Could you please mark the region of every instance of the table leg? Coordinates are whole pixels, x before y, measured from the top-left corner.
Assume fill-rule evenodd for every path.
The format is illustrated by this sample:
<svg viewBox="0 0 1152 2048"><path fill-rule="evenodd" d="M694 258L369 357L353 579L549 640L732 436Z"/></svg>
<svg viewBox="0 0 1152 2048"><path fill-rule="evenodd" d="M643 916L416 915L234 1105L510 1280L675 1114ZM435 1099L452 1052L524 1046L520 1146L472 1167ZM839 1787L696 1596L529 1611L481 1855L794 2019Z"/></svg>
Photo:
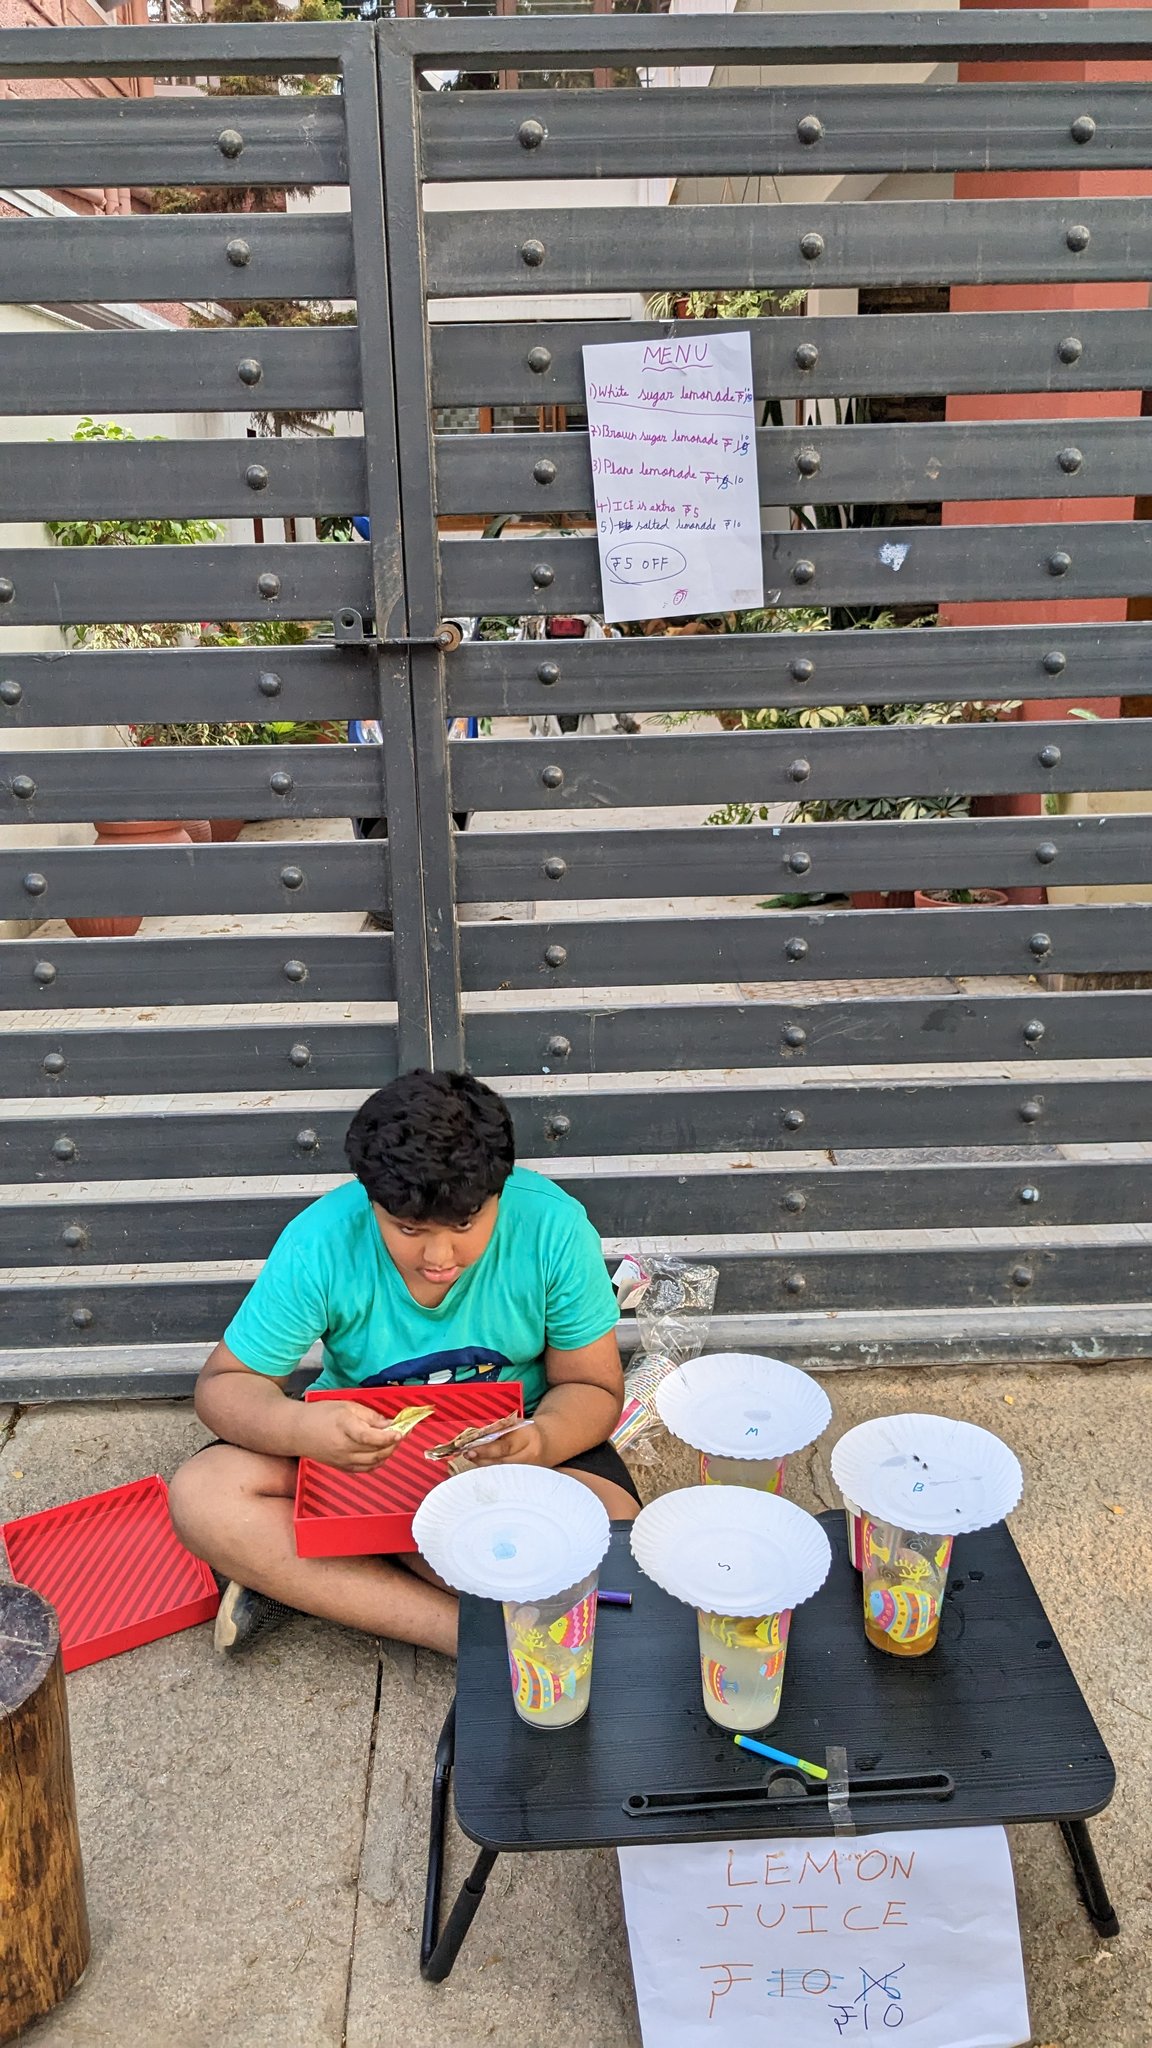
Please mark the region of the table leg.
<svg viewBox="0 0 1152 2048"><path fill-rule="evenodd" d="M1113 1938L1120 1933L1119 1922L1108 1893L1086 1822L1082 1820L1060 1822L1061 1831L1072 1865L1081 1899L1098 1935L1104 1938Z"/></svg>
<svg viewBox="0 0 1152 2048"><path fill-rule="evenodd" d="M487 1880L496 1859L496 1852L483 1848L450 1911L442 1933L439 1927L447 1806L454 1755L455 1705L453 1701L441 1730L435 1755L424 1912L420 1956L421 1975L428 1981L441 1982L449 1975L484 1893Z"/></svg>

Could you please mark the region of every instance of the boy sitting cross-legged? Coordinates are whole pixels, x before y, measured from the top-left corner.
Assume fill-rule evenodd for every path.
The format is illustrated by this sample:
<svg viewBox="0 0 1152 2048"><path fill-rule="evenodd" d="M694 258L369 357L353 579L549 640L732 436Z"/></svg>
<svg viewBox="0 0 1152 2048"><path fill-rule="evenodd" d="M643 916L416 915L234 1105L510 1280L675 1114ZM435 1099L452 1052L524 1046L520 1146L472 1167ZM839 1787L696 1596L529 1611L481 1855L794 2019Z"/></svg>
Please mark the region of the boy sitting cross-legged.
<svg viewBox="0 0 1152 2048"><path fill-rule="evenodd" d="M303 1559L296 1555L292 1520L298 1458L304 1455L347 1471L369 1471L387 1459L399 1438L384 1418L357 1402L300 1403L286 1395L283 1384L316 1339L323 1343L322 1388L504 1379L523 1382L527 1426L475 1452L475 1463L511 1461L561 1467L597 1493L614 1519L633 1519L640 1503L626 1466L606 1441L621 1412L622 1376L615 1330L618 1313L597 1237L582 1207L545 1177L515 1165L511 1118L500 1096L468 1075L416 1071L369 1097L352 1120L345 1148L355 1179L318 1200L288 1225L198 1380L196 1413L222 1439L193 1457L175 1475L170 1490L171 1516L184 1543L228 1579L215 1627L218 1650L238 1650L294 1609L452 1654L456 1646L456 1600L416 1557Z"/></svg>

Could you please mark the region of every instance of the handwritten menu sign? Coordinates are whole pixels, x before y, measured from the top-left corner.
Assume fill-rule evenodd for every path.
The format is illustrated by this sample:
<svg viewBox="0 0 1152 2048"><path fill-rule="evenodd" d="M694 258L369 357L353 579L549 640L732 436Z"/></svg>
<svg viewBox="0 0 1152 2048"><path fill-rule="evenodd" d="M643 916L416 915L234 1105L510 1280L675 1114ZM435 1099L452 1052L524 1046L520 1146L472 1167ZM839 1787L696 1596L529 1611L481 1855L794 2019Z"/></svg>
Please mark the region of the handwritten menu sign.
<svg viewBox="0 0 1152 2048"><path fill-rule="evenodd" d="M1024 2048L1030 2033L1011 1861L1005 1832L997 1827L828 1838L622 1849L618 1852L644 2048L832 2048L895 2041L899 2048Z"/></svg>
<svg viewBox="0 0 1152 2048"><path fill-rule="evenodd" d="M740 329L732 333L584 346L583 350L589 431L603 588L603 616L607 622L682 616L759 606L764 598L749 335Z"/></svg>

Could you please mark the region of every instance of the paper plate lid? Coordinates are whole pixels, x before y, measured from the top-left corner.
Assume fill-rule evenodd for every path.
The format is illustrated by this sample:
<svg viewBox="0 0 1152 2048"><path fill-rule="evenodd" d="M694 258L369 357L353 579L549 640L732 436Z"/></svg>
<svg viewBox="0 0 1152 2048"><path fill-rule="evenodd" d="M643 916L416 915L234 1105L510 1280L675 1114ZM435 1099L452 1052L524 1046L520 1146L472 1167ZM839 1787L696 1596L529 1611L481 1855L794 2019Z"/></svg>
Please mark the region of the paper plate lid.
<svg viewBox="0 0 1152 2048"><path fill-rule="evenodd" d="M635 1560L643 1571L672 1596L709 1612L739 1616L762 1616L791 1609L811 1597L824 1582L831 1564L831 1547L821 1524L795 1504L766 1492L734 1486L693 1487L666 1494L645 1507L632 1525L631 1544Z"/></svg>
<svg viewBox="0 0 1152 2048"><path fill-rule="evenodd" d="M579 1582L597 1567L607 1551L611 1532L608 1514L594 1492L574 1479L550 1468L505 1464L483 1468L447 1479L425 1498L412 1521L416 1547L438 1574L457 1591L510 1602L547 1598Z"/></svg>
<svg viewBox="0 0 1152 2048"><path fill-rule="evenodd" d="M908 1530L932 1534L960 1534L987 1527L1008 1515L1019 1502L1023 1486L1022 1468L1015 1454L995 1434L968 1422L936 1415L911 1413L877 1418L858 1425L839 1440L831 1453L831 1471L839 1489L870 1516Z"/></svg>
<svg viewBox="0 0 1152 2048"><path fill-rule="evenodd" d="M809 1445L823 1432L831 1418L831 1404L823 1389L809 1375L775 1358L736 1353L703 1356L682 1365L662 1380L653 1399L661 1419L673 1435L705 1454L751 1460L778 1458Z"/></svg>

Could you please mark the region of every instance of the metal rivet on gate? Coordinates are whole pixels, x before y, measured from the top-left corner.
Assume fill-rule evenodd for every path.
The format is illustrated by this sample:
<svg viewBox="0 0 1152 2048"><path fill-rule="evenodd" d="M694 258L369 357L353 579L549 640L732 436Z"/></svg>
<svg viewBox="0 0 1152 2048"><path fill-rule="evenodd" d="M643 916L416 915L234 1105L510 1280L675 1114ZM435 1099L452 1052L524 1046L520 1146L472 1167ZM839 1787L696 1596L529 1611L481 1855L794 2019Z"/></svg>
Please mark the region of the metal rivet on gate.
<svg viewBox="0 0 1152 2048"><path fill-rule="evenodd" d="M557 969L565 965L568 957L566 948L558 944L550 944L544 951L544 960L547 966Z"/></svg>
<svg viewBox="0 0 1152 2048"><path fill-rule="evenodd" d="M36 785L33 779L25 774L21 773L13 776L10 787L13 796L18 799L29 800L36 796Z"/></svg>
<svg viewBox="0 0 1152 2048"><path fill-rule="evenodd" d="M1091 238L1090 229L1086 225L1078 224L1072 226L1067 230L1065 238L1066 245L1069 250L1075 253L1083 252L1088 246Z"/></svg>
<svg viewBox="0 0 1152 2048"><path fill-rule="evenodd" d="M34 897L43 895L47 888L47 881L43 874L36 872L30 872L24 876L22 885L25 893Z"/></svg>
<svg viewBox="0 0 1152 2048"><path fill-rule="evenodd" d="M551 1140L557 1140L567 1137L571 1130L571 1123L569 1118L562 1114L556 1114L547 1118L544 1125L545 1137Z"/></svg>
<svg viewBox="0 0 1152 2048"><path fill-rule="evenodd" d="M1030 952L1037 957L1043 957L1050 952L1052 943L1050 936L1043 932L1036 932L1030 936L1028 943Z"/></svg>
<svg viewBox="0 0 1152 2048"><path fill-rule="evenodd" d="M1020 1288L1025 1288L1031 1285L1034 1279L1034 1273L1028 1266L1018 1265L1012 1269L1011 1280L1013 1285Z"/></svg>
<svg viewBox="0 0 1152 2048"><path fill-rule="evenodd" d="M1053 577L1062 577L1068 572L1072 565L1071 555L1066 550L1056 550L1048 557L1045 565L1049 574Z"/></svg>
<svg viewBox="0 0 1152 2048"><path fill-rule="evenodd" d="M241 382L248 386L254 386L262 380L263 370L261 362L257 359L249 357L241 360L238 365L237 373Z"/></svg>
<svg viewBox="0 0 1152 2048"><path fill-rule="evenodd" d="M1042 666L1045 672L1050 675L1057 675L1063 673L1067 665L1067 658L1060 650L1051 650L1042 658Z"/></svg>
<svg viewBox="0 0 1152 2048"><path fill-rule="evenodd" d="M797 962L807 957L809 950L809 943L801 937L792 937L786 943L784 950L787 959Z"/></svg>
<svg viewBox="0 0 1152 2048"><path fill-rule="evenodd" d="M295 1143L297 1149L304 1152L310 1152L319 1148L320 1141L317 1132L309 1127L304 1127L296 1132Z"/></svg>
<svg viewBox="0 0 1152 2048"><path fill-rule="evenodd" d="M283 796L290 794L294 787L293 777L286 770L278 770L273 772L269 779L269 786L273 793Z"/></svg>
<svg viewBox="0 0 1152 2048"><path fill-rule="evenodd" d="M547 588L554 582L555 572L551 565L544 563L538 563L532 566L531 575L533 584L538 588Z"/></svg>
<svg viewBox="0 0 1152 2048"><path fill-rule="evenodd" d="M52 1156L61 1163L68 1163L75 1160L77 1153L76 1143L67 1137L60 1137L54 1141L51 1148Z"/></svg>
<svg viewBox="0 0 1152 2048"><path fill-rule="evenodd" d="M791 572L791 576L794 583L804 585L811 583L814 579L816 574L815 564L811 560L801 559L794 564Z"/></svg>
<svg viewBox="0 0 1152 2048"><path fill-rule="evenodd" d="M813 115L809 115L802 118L797 125L797 136L800 142L805 145L813 145L823 138L824 128L819 118Z"/></svg>
<svg viewBox="0 0 1152 2048"><path fill-rule="evenodd" d="M520 125L517 131L517 138L521 147L527 150L534 150L540 147L546 139L547 131L543 123L536 119L526 119Z"/></svg>
<svg viewBox="0 0 1152 2048"><path fill-rule="evenodd" d="M51 1077L56 1077L65 1071L66 1061L64 1055L59 1052L49 1052L42 1061L42 1069L45 1074Z"/></svg>
<svg viewBox="0 0 1152 2048"><path fill-rule="evenodd" d="M1020 1120L1026 1123L1032 1123L1038 1120L1042 1114L1042 1104L1038 1099L1030 1098L1020 1105L1019 1114Z"/></svg>
<svg viewBox="0 0 1152 2048"><path fill-rule="evenodd" d="M1058 451L1057 460L1060 470L1066 474L1075 474L1081 469L1083 462L1083 455L1081 450L1073 445Z"/></svg>
<svg viewBox="0 0 1152 2048"><path fill-rule="evenodd" d="M1067 365L1075 364L1082 358L1084 351L1084 345L1079 338L1072 336L1063 339L1057 347L1057 354L1060 361Z"/></svg>
<svg viewBox="0 0 1152 2048"><path fill-rule="evenodd" d="M552 363L552 355L550 350L543 346L535 345L529 351L526 358L527 366L532 373L542 374L550 368Z"/></svg>
<svg viewBox="0 0 1152 2048"><path fill-rule="evenodd" d="M57 969L53 963L46 961L41 961L36 963L33 969L33 978L40 986L50 986L57 977Z"/></svg>
<svg viewBox="0 0 1152 2048"><path fill-rule="evenodd" d="M87 1232L79 1225L72 1224L65 1227L61 1235L61 1241L67 1249L74 1250L86 1249L89 1241Z"/></svg>
<svg viewBox="0 0 1152 2048"><path fill-rule="evenodd" d="M554 662L542 662L538 667L536 673L538 681L545 686L552 686L559 680L560 674L559 666Z"/></svg>
<svg viewBox="0 0 1152 2048"><path fill-rule="evenodd" d="M1036 860L1043 865L1050 865L1056 860L1058 852L1057 846L1051 841L1040 842L1036 849Z"/></svg>
<svg viewBox="0 0 1152 2048"><path fill-rule="evenodd" d="M801 476L809 477L817 474L821 468L821 455L817 449L809 447L802 447L796 455L796 467Z"/></svg>
<svg viewBox="0 0 1152 2048"><path fill-rule="evenodd" d="M788 777L792 782L799 783L808 779L811 772L810 764L806 759L798 758L790 763L787 770Z"/></svg>
<svg viewBox="0 0 1152 2048"><path fill-rule="evenodd" d="M229 263L233 266L239 268L246 267L251 259L251 248L248 242L240 238L234 238L227 243L225 252Z"/></svg>
<svg viewBox="0 0 1152 2048"><path fill-rule="evenodd" d="M1070 127L1070 136L1077 144L1084 144L1092 140L1096 133L1096 121L1089 115L1082 115L1074 119Z"/></svg>
<svg viewBox="0 0 1152 2048"><path fill-rule="evenodd" d="M1022 1204L1029 1205L1037 1204L1040 1200L1040 1189L1030 1184L1022 1187L1019 1191L1019 1199Z"/></svg>
<svg viewBox="0 0 1152 2048"><path fill-rule="evenodd" d="M297 866L290 865L283 868L280 872L280 881L285 888L295 890L303 886L305 878L302 869Z"/></svg>
<svg viewBox="0 0 1152 2048"><path fill-rule="evenodd" d="M257 685L260 694L267 698L274 698L280 695L282 691L282 678L274 672L264 671L259 674Z"/></svg>
<svg viewBox="0 0 1152 2048"><path fill-rule="evenodd" d="M266 467L260 464L252 464L245 469L245 482L252 491L262 491L267 488L269 480L269 473Z"/></svg>
<svg viewBox="0 0 1152 2048"><path fill-rule="evenodd" d="M291 1064L297 1068L303 1068L309 1064L311 1057L310 1047L305 1043L299 1042L292 1045L288 1056Z"/></svg>
<svg viewBox="0 0 1152 2048"><path fill-rule="evenodd" d="M0 702L10 707L14 707L21 702L23 695L22 685L14 679L6 678L0 681Z"/></svg>
<svg viewBox="0 0 1152 2048"><path fill-rule="evenodd" d="M806 1120L804 1112L797 1108L790 1108L784 1112L782 1120L783 1126L787 1131L794 1131L803 1128Z"/></svg>
<svg viewBox="0 0 1152 2048"><path fill-rule="evenodd" d="M787 866L790 872L798 875L808 873L812 865L810 856L802 850L796 850L787 856Z"/></svg>
<svg viewBox="0 0 1152 2048"><path fill-rule="evenodd" d="M806 1291L807 1281L802 1273L795 1271L787 1275L785 1286L787 1292L792 1295L800 1295Z"/></svg>
<svg viewBox="0 0 1152 2048"><path fill-rule="evenodd" d="M800 237L798 246L801 256L809 261L816 261L825 251L825 242L823 236L814 231L806 233Z"/></svg>
<svg viewBox="0 0 1152 2048"><path fill-rule="evenodd" d="M94 1315L91 1309L84 1307L77 1307L72 1313L71 1318L72 1324L78 1329L88 1329L94 1324Z"/></svg>
<svg viewBox="0 0 1152 2048"><path fill-rule="evenodd" d="M809 342L802 342L796 349L794 353L794 360L796 367L802 370L809 370L815 368L819 360L819 350L816 344Z"/></svg>
<svg viewBox="0 0 1152 2048"><path fill-rule="evenodd" d="M567 1058L571 1052L571 1041L563 1035L554 1035L547 1040L546 1051L546 1056L553 1059Z"/></svg>
<svg viewBox="0 0 1152 2048"><path fill-rule="evenodd" d="M553 855L546 859L543 865L543 871L546 877L551 880L561 880L567 872L567 864L562 857Z"/></svg>
<svg viewBox="0 0 1152 2048"><path fill-rule="evenodd" d="M520 252L521 259L526 267L539 267L544 263L546 254L545 246L542 241L531 237L521 245Z"/></svg>
<svg viewBox="0 0 1152 2048"><path fill-rule="evenodd" d="M546 458L542 458L533 465L533 477L537 484L544 486L550 485L556 480L557 468L554 462Z"/></svg>
<svg viewBox="0 0 1152 2048"><path fill-rule="evenodd" d="M1046 769L1055 768L1060 762L1062 758L1061 748L1053 744L1047 744L1039 750L1037 757L1039 764Z"/></svg>
<svg viewBox="0 0 1152 2048"><path fill-rule="evenodd" d="M799 682L806 682L811 680L814 670L814 666L811 660L805 657L799 657L792 660L788 665L790 677Z"/></svg>
<svg viewBox="0 0 1152 2048"><path fill-rule="evenodd" d="M222 155L230 159L234 159L242 153L244 146L244 138L239 130L232 128L227 128L221 132L218 138L218 147Z"/></svg>
<svg viewBox="0 0 1152 2048"><path fill-rule="evenodd" d="M307 978L308 971L304 962L298 959L290 959L284 963L282 971L286 979L293 983L303 983Z"/></svg>
<svg viewBox="0 0 1152 2048"><path fill-rule="evenodd" d="M14 583L8 577L0 577L0 604L8 604L14 600L16 593Z"/></svg>
<svg viewBox="0 0 1152 2048"><path fill-rule="evenodd" d="M1022 1035L1025 1041L1030 1044L1038 1043L1045 1035L1045 1025L1040 1019L1028 1020L1024 1026Z"/></svg>
<svg viewBox="0 0 1152 2048"><path fill-rule="evenodd" d="M807 1041L807 1033L804 1027L796 1023L789 1023L784 1026L782 1033L782 1038L785 1045L792 1048L802 1047Z"/></svg>
<svg viewBox="0 0 1152 2048"><path fill-rule="evenodd" d="M787 1212L794 1214L803 1213L807 1205L807 1198L801 1190L790 1190L783 1196L782 1205Z"/></svg>
<svg viewBox="0 0 1152 2048"><path fill-rule="evenodd" d="M563 786L564 778L563 770L557 765L548 765L541 774L541 781L544 787L550 789L557 789Z"/></svg>

